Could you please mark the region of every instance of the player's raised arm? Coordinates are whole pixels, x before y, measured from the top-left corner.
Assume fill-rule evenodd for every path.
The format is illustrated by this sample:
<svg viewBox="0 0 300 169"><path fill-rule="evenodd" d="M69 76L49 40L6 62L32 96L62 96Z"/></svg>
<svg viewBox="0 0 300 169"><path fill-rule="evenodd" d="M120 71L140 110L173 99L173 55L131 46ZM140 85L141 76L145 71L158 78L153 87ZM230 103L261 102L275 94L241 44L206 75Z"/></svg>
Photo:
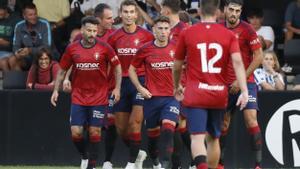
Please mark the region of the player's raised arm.
<svg viewBox="0 0 300 169"><path fill-rule="evenodd" d="M56 78L54 87L53 92L51 98L51 104L56 107L56 103L59 95L58 93L60 84L61 84L62 80L63 80L66 73L66 70L65 70L61 68L60 67L57 73L57 77Z"/></svg>

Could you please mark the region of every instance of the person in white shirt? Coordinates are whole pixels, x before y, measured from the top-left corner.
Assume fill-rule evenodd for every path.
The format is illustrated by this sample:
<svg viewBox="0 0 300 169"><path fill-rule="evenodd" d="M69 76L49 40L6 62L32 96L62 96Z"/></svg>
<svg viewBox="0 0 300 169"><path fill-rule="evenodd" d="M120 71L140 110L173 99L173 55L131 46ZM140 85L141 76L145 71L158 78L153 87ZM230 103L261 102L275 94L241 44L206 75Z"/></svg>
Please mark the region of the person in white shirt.
<svg viewBox="0 0 300 169"><path fill-rule="evenodd" d="M265 54L264 55L262 64L262 68L259 68L254 71L255 81L260 91L261 90L283 90L285 89L285 85L284 81L283 76L280 72L280 66L275 52L271 51L267 51L263 53Z"/></svg>
<svg viewBox="0 0 300 169"><path fill-rule="evenodd" d="M256 32L259 38L262 45L263 50L266 51L273 51L275 38L274 32L271 26L263 26L263 13L262 9L256 8L257 9L253 9L248 12L247 17L248 22L252 25Z"/></svg>

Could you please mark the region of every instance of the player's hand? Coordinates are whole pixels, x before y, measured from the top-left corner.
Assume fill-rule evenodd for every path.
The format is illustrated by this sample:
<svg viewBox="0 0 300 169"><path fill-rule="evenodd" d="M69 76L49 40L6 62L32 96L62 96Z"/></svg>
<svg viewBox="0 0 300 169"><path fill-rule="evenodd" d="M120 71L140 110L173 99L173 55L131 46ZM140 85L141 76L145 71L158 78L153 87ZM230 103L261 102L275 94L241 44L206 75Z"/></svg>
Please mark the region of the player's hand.
<svg viewBox="0 0 300 169"><path fill-rule="evenodd" d="M115 88L112 92L112 94L111 94L114 99L114 103L117 103L120 99L120 89L119 88Z"/></svg>
<svg viewBox="0 0 300 169"><path fill-rule="evenodd" d="M65 79L63 82L63 91L66 92L71 92L72 88L71 83L69 79Z"/></svg>
<svg viewBox="0 0 300 169"><path fill-rule="evenodd" d="M51 97L51 103L55 108L57 104L56 103L59 95L58 91L54 90Z"/></svg>
<svg viewBox="0 0 300 169"><path fill-rule="evenodd" d="M184 99L184 89L180 84L179 87L174 90L174 96L176 100L181 101Z"/></svg>
<svg viewBox="0 0 300 169"><path fill-rule="evenodd" d="M240 110L243 110L244 109L248 102L248 92L246 91L247 92L242 92L239 97L237 101L236 106L240 106Z"/></svg>
<svg viewBox="0 0 300 169"><path fill-rule="evenodd" d="M146 88L142 87L140 87L139 89L138 87L138 92L140 92L144 98L149 99L153 96L152 95Z"/></svg>
<svg viewBox="0 0 300 169"><path fill-rule="evenodd" d="M28 83L27 86L29 89L32 89L33 83Z"/></svg>
<svg viewBox="0 0 300 169"><path fill-rule="evenodd" d="M229 93L232 94L237 94L240 90L237 80L236 80L232 83Z"/></svg>

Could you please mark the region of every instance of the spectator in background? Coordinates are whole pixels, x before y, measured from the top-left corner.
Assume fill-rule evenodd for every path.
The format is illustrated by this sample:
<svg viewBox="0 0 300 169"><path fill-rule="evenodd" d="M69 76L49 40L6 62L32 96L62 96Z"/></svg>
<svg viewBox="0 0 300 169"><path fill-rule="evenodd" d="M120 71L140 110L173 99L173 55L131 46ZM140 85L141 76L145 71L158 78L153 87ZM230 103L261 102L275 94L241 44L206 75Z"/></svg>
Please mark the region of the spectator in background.
<svg viewBox="0 0 300 169"><path fill-rule="evenodd" d="M258 8L254 9L253 9L248 12L247 19L248 21L255 30L261 43L262 47L264 51L273 51L275 38L274 32L271 26L262 26L263 22L263 10Z"/></svg>
<svg viewBox="0 0 300 169"><path fill-rule="evenodd" d="M17 17L11 14L8 8L5 4L1 4L0 7L0 70L8 71L9 70L8 57L13 55L12 50L12 42L13 38L14 28L16 24L20 18Z"/></svg>
<svg viewBox="0 0 300 169"><path fill-rule="evenodd" d="M297 0L293 2L290 2L286 10L285 17L285 28L287 29L286 31L285 38L285 42L291 39L299 39L300 37L300 0Z"/></svg>
<svg viewBox="0 0 300 169"><path fill-rule="evenodd" d="M259 68L254 71L255 81L259 88L259 90L283 90L285 89L285 85L283 77L280 71L281 71L277 56L276 57L276 53L272 51L265 51L263 57L262 68Z"/></svg>
<svg viewBox="0 0 300 169"><path fill-rule="evenodd" d="M44 46L50 48L52 43L51 32L50 24L44 19L38 18L36 6L32 3L28 3L23 8L23 15L24 19L16 24L15 29L13 41L13 50L15 57L9 57L9 63L12 69L19 70L23 69L24 70L28 70L32 64L33 56L37 54L39 47ZM51 49L51 52L54 52L54 49Z"/></svg>
<svg viewBox="0 0 300 169"><path fill-rule="evenodd" d="M48 90L53 90L54 86L54 81L56 78L57 72L59 68L59 66L58 62L52 60L52 56L50 50L44 47L41 47L37 53L36 57L35 62L31 67L28 74L26 85L29 89Z"/></svg>
<svg viewBox="0 0 300 169"><path fill-rule="evenodd" d="M52 37L55 45L61 54L62 53L69 39L68 34L64 33L66 32L65 20L70 14L70 5L69 0L33 0L33 3L36 5L37 9L39 18L40 17L48 20L51 26L52 30Z"/></svg>
<svg viewBox="0 0 300 169"><path fill-rule="evenodd" d="M101 3L101 0L73 0L73 2L71 4L71 11L74 10L75 6L75 3L79 2L81 11L84 15L93 15L95 7L100 3Z"/></svg>

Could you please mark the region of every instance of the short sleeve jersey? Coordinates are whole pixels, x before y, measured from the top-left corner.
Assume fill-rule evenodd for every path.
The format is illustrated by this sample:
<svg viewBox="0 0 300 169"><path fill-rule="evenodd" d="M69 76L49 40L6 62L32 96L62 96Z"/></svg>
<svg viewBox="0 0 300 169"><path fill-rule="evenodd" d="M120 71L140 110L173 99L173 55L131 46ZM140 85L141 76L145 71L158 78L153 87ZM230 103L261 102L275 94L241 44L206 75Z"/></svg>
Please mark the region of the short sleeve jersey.
<svg viewBox="0 0 300 169"><path fill-rule="evenodd" d="M152 41L154 37L153 36L150 32L138 26L137 25L136 31L132 33L129 33L124 30L124 28L121 28L117 30L109 37L108 42L115 51L117 54L120 60L122 68L122 76L124 77L128 77L128 71L130 64L132 60L136 55L137 50L143 45L147 42ZM139 76L144 75L144 67L142 67L136 70Z"/></svg>
<svg viewBox="0 0 300 169"><path fill-rule="evenodd" d="M183 105L188 107L209 108L225 108L227 105L227 98L228 94L226 82L228 64L231 59L231 54L240 51L237 39L233 33L217 23L198 23L183 31L180 35L175 54L176 60L186 60L186 72L187 78L184 96Z"/></svg>
<svg viewBox="0 0 300 169"><path fill-rule="evenodd" d="M247 69L251 63L253 59L253 51L257 50L257 49L261 48L261 45L257 35L254 29L247 23L243 21L241 21L239 25L232 29L228 29L230 30L238 37L242 58L244 65L245 69ZM231 85L236 78L231 60L228 66L228 84ZM254 83L255 83L253 73L252 73L247 80L247 82ZM225 22L221 24L226 27Z"/></svg>
<svg viewBox="0 0 300 169"><path fill-rule="evenodd" d="M80 42L81 41L76 41L68 46L65 53L64 53L60 62L61 69L68 70L72 64L73 65L72 86L72 103L85 106L105 105L108 104L107 96L108 90L108 79L107 81L108 63L115 66L119 64L119 60L114 51L110 46L105 43L97 41L95 45L89 48L84 48Z"/></svg>
<svg viewBox="0 0 300 169"><path fill-rule="evenodd" d="M154 41L146 43L143 47L141 47L138 51L136 56L133 60L131 64L136 68L143 66L145 66L145 80L146 88L151 92L153 96L173 96L173 86L172 73L172 69L174 62L175 47L176 47L174 42L169 42L167 46L163 47L159 47L154 44Z"/></svg>

